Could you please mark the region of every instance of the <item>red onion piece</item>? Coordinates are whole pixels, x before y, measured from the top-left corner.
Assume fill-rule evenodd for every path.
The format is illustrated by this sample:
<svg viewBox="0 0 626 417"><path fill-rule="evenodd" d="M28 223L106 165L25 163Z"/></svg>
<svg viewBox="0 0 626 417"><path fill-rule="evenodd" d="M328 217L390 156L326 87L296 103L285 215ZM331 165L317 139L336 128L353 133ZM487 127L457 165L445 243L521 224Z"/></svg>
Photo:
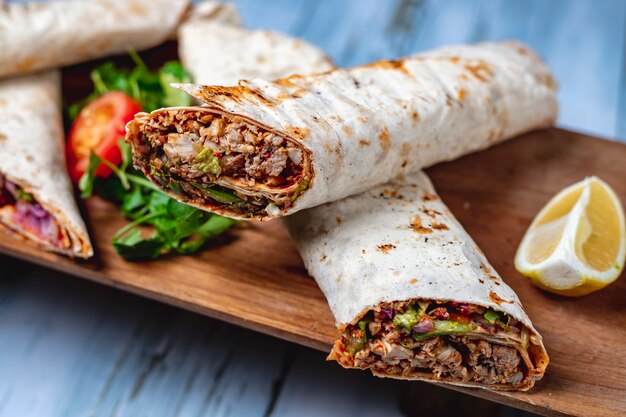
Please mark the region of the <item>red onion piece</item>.
<svg viewBox="0 0 626 417"><path fill-rule="evenodd" d="M13 216L13 221L24 229L57 246L61 244L59 236L59 229L56 221L52 215L46 211L43 207L38 204L20 200L15 203L15 212Z"/></svg>
<svg viewBox="0 0 626 417"><path fill-rule="evenodd" d="M393 319L394 315L394 311L392 309L388 308L381 308L380 312L385 315L390 319Z"/></svg>
<svg viewBox="0 0 626 417"><path fill-rule="evenodd" d="M475 322L482 328L491 334L495 334L496 332L496 327L491 324L487 322L484 318L479 316L479 317L474 318L474 322Z"/></svg>
<svg viewBox="0 0 626 417"><path fill-rule="evenodd" d="M420 320L417 324L412 327L412 330L416 332L417 333L425 333L430 331L434 328L433 321L430 317L426 315L421 315Z"/></svg>

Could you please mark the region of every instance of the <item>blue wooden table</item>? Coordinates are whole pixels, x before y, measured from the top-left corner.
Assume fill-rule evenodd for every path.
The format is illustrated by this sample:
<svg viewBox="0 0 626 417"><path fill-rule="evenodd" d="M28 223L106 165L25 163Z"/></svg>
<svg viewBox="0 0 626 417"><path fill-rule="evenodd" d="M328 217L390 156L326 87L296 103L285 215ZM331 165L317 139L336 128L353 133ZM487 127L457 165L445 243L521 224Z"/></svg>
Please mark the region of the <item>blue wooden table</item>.
<svg viewBox="0 0 626 417"><path fill-rule="evenodd" d="M347 416L371 417L411 415L411 397L421 385L376 379L365 373L341 370L336 364L324 362L324 354L131 295L49 271L0 256L0 417L47 416ZM561 126L613 139L626 139L626 0L534 0L530 1L450 0L441 1L381 0L236 0L247 27L276 29L304 38L326 50L340 66L350 66L384 58L392 58L446 44L494 39L517 38L530 44L544 56L560 82ZM502 408L492 415L513 416L529 415L520 411Z"/></svg>

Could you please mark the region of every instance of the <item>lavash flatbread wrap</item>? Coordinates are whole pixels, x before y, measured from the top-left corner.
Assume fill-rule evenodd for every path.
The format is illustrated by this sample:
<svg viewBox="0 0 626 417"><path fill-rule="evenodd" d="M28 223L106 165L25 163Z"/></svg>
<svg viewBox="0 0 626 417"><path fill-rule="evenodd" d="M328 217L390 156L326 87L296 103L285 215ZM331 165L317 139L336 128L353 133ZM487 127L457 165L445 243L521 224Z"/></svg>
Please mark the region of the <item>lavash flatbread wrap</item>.
<svg viewBox="0 0 626 417"><path fill-rule="evenodd" d="M74 198L73 188L67 173L64 155L64 136L61 113L60 74L54 71L0 81L0 224L13 234L48 250L74 257L88 258L93 255L93 249Z"/></svg>
<svg viewBox="0 0 626 417"><path fill-rule="evenodd" d="M179 27L178 34L179 57L184 66L191 74L195 83L208 85L235 86L240 79L258 78L269 79L281 78L293 74L307 74L332 70L334 66L327 56L318 48L307 42L281 33L263 30L249 30L221 23L216 23L214 19L198 19L185 22Z"/></svg>
<svg viewBox="0 0 626 417"><path fill-rule="evenodd" d="M309 272L325 294L341 334L328 357L347 368L370 369L376 376L431 381L498 390L527 390L542 377L549 360L540 335L534 327L513 290L503 281L464 229L441 200L426 175L420 171L363 193L288 216L284 221Z"/></svg>
<svg viewBox="0 0 626 417"><path fill-rule="evenodd" d="M185 17L190 8L191 0L128 0L122 1L100 0L68 1L58 0L48 2L0 3L0 77L73 64L109 55L125 53L130 49L141 50L153 47L175 36L178 25ZM196 13L204 18L238 24L239 19L232 7L210 1L200 5Z"/></svg>
<svg viewBox="0 0 626 417"><path fill-rule="evenodd" d="M184 85L178 86L206 104L195 107L159 109L149 114L139 113L127 126L127 142L132 144L135 163L155 184L175 198L196 207L234 218L263 220L288 214L357 193L406 173L483 148L526 131L551 125L557 114L556 87L549 70L532 50L516 42L504 42L448 47L395 61L384 61L350 69L339 69L312 76L297 75L274 81L258 79L242 81L235 87Z"/></svg>

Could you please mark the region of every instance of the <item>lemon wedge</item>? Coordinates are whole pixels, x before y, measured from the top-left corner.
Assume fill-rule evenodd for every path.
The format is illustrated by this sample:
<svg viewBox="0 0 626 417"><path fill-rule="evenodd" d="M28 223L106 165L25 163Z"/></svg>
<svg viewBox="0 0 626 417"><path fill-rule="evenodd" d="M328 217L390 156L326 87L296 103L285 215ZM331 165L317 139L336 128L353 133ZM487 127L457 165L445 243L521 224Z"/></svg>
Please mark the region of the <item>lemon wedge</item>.
<svg viewBox="0 0 626 417"><path fill-rule="evenodd" d="M566 188L553 197L545 207L536 216L522 240L515 257L515 266L518 271L529 278L536 285L548 291L567 296L580 296L602 289L617 279L623 270L626 256L626 231L624 211L617 195L605 182L594 176Z"/></svg>

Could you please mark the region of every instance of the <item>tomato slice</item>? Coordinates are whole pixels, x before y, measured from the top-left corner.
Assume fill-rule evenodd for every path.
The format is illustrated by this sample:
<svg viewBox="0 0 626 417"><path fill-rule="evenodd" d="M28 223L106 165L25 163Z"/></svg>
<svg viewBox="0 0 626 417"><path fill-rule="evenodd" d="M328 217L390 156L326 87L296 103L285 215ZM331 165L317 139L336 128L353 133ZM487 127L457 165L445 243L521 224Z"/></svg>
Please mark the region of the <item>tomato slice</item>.
<svg viewBox="0 0 626 417"><path fill-rule="evenodd" d="M69 173L74 182L78 182L88 166L91 149L100 157L107 160L116 165L121 164L121 154L118 143L120 138L125 136L125 125L133 119L134 115L142 110L140 104L122 92L113 91L103 95L86 106L77 116L71 127L66 148L66 154ZM113 172L108 167L101 165L96 172L96 175L105 178Z"/></svg>

